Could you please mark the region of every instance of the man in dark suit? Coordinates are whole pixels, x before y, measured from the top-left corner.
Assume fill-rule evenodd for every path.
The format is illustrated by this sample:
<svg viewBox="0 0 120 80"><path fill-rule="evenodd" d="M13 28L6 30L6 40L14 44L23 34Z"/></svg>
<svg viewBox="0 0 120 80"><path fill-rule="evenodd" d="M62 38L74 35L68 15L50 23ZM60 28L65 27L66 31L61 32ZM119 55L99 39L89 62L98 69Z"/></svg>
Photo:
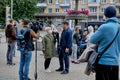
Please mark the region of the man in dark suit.
<svg viewBox="0 0 120 80"><path fill-rule="evenodd" d="M68 74L69 73L70 59L69 61L70 55L70 51L72 47L72 30L69 30L71 29L67 26L69 26L68 22L64 21L62 23L63 31L61 37L60 43L61 49L60 48L59 58L60 68L55 71L64 71L60 74ZM64 69L64 65L65 63L65 67Z"/></svg>

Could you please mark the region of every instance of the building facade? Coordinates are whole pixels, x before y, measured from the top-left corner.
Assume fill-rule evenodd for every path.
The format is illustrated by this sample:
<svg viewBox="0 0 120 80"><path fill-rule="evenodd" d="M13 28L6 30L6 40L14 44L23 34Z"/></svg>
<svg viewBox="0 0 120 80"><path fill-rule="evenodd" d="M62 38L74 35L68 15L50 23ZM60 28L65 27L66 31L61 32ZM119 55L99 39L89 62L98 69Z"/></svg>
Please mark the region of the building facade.
<svg viewBox="0 0 120 80"><path fill-rule="evenodd" d="M64 21L67 10L71 9L75 9L75 0L40 0L38 4L36 5L41 8L42 8L41 12L35 15L36 18L40 18L40 20L50 20L56 24L59 24L63 19ZM104 16L103 13L106 7L110 5L115 6L117 10L117 17L119 17L120 19L120 0L78 0L79 4L78 2L78 9L81 10L85 10L85 9L89 10L90 14L89 12L89 16L88 21L103 21Z"/></svg>
<svg viewBox="0 0 120 80"><path fill-rule="evenodd" d="M116 7L117 11L117 16L120 17L120 0L79 0L79 4L78 9L80 9L85 10L83 9L88 9L90 13L89 16L88 21L102 21L104 17L104 15L103 14L106 7L111 5L112 6ZM75 0L73 0L72 8L74 9L75 5Z"/></svg>
<svg viewBox="0 0 120 80"><path fill-rule="evenodd" d="M61 23L61 20L62 22L65 18L65 17L67 10L69 10L71 7L71 0L40 0L38 4L36 5L42 9L40 13L36 14L35 17L40 19L41 20L46 21L50 21L54 22L55 25L57 25Z"/></svg>

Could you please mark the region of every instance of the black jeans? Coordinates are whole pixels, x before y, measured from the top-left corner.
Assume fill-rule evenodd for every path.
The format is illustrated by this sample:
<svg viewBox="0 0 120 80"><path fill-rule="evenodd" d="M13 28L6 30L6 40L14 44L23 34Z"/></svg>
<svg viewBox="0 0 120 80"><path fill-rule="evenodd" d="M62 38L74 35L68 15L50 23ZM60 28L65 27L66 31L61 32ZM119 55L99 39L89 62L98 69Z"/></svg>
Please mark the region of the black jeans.
<svg viewBox="0 0 120 80"><path fill-rule="evenodd" d="M51 58L46 58L48 59L45 59L44 65L45 69L48 69L51 61Z"/></svg>
<svg viewBox="0 0 120 80"><path fill-rule="evenodd" d="M119 80L119 66L114 66L102 65L98 64L96 68L96 80Z"/></svg>

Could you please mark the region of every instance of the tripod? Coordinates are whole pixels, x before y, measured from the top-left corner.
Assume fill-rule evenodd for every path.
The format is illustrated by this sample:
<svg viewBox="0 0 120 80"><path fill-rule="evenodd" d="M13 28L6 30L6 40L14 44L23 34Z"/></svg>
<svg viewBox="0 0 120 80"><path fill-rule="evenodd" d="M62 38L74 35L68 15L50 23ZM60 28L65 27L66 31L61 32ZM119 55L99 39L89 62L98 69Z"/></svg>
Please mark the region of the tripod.
<svg viewBox="0 0 120 80"><path fill-rule="evenodd" d="M36 49L35 50L35 71L34 76L35 80L37 80L38 76L37 71L37 39L35 42Z"/></svg>

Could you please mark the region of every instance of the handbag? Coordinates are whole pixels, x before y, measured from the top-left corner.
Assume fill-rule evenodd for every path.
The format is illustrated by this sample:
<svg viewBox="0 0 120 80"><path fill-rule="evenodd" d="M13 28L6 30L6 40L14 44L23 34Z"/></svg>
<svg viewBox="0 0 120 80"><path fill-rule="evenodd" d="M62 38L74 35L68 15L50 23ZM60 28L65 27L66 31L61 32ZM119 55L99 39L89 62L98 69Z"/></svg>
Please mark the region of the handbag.
<svg viewBox="0 0 120 80"><path fill-rule="evenodd" d="M94 72L96 71L96 67L100 59L105 52L112 44L115 40L119 33L120 27L119 27L117 32L114 38L113 39L104 50L100 53L96 52L98 51L93 51L90 56L88 60L88 66L91 71Z"/></svg>

